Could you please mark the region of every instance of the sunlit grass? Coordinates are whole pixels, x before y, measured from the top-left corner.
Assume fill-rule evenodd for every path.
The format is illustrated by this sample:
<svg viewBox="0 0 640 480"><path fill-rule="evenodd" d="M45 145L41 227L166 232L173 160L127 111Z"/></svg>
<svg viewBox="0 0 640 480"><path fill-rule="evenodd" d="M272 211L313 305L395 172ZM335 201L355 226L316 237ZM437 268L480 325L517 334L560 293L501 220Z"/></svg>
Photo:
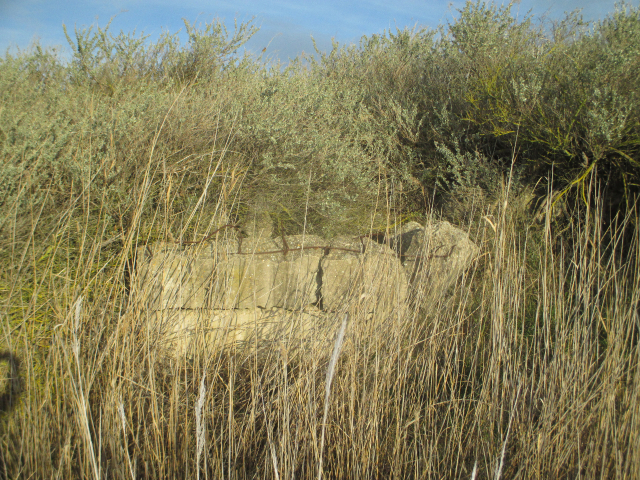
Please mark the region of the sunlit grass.
<svg viewBox="0 0 640 480"><path fill-rule="evenodd" d="M469 3L448 32L406 31L364 39L358 47L337 48L313 62L274 69L234 53L253 30L244 24L229 36L216 21L204 30L192 29L191 43L183 48L169 35L153 46L127 36L110 37L105 30L76 32L74 61L66 65L42 48L0 60L0 478L635 478L640 470L639 230L637 204L638 163L637 50L638 9L620 10L588 34L572 15L549 36L529 22L518 23L503 9ZM137 252L156 242L222 241L226 225L238 225L259 202L273 221L273 234L355 235L395 231L408 221L432 222L444 218L465 229L481 251L448 294L434 299L424 284L414 290L425 294L372 317L358 295L346 297L313 339L216 343L197 331L187 352L166 352L135 284Z"/></svg>

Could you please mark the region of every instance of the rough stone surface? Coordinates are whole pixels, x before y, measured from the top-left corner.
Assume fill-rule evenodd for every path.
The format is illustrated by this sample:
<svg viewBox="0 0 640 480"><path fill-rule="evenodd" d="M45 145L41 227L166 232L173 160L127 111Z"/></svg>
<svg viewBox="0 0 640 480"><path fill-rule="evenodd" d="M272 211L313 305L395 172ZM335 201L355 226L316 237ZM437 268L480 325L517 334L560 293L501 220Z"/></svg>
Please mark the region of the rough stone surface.
<svg viewBox="0 0 640 480"><path fill-rule="evenodd" d="M180 356L190 353L196 346L194 342L200 341L206 349L211 350L231 344L264 341L292 344L311 340L317 343L323 339L330 342L332 330L326 327L334 320L327 313L312 307L299 311L280 309L243 309L223 310L201 309L197 310L169 309L151 312L148 319L153 328L158 343L162 350L176 356Z"/></svg>
<svg viewBox="0 0 640 480"><path fill-rule="evenodd" d="M252 229L249 237L227 235L214 241L185 246L162 243L138 249L135 280L138 310L147 312L156 332L182 352L198 328L206 334L203 338L212 345L260 339L314 335L325 317L353 306L375 318L383 318L407 305L408 301L432 301L444 294L469 265L479 250L465 233L444 221L423 227L414 221L406 224L396 236L383 243L377 243L367 237L338 237L329 242L317 236L302 235L273 238L263 235L271 233L264 217L263 227ZM175 339L186 335L184 342Z"/></svg>
<svg viewBox="0 0 640 480"><path fill-rule="evenodd" d="M214 268L213 258L211 254L211 245L203 245L196 249L163 243L159 243L150 248L140 247L137 251L137 260L138 268L136 285L140 290L141 295L145 300L145 307L151 310L160 310L168 308L193 309L203 305L206 292L205 286L209 281Z"/></svg>
<svg viewBox="0 0 640 480"><path fill-rule="evenodd" d="M422 227L418 224L410 224L395 240L396 249L401 261L411 288L411 298L427 301L433 301L445 293L468 266L479 250L465 232L444 221Z"/></svg>
<svg viewBox="0 0 640 480"><path fill-rule="evenodd" d="M304 241L297 236L286 237L290 250L285 256L283 242L275 239L246 239L242 241L240 254L236 252L229 254L227 249L217 253L217 260L210 282L210 299L201 307L214 309L247 308L284 308L293 309L317 302L317 277L322 250L309 247L321 242L319 238L307 236Z"/></svg>
<svg viewBox="0 0 640 480"><path fill-rule="evenodd" d="M386 311L394 304L404 303L407 293L407 281L402 272L401 264L392 250L386 245L378 244L366 238L338 237L330 243L331 248L321 261L321 288L322 308L327 311L337 311L349 301L354 298L365 302L369 311L382 308Z"/></svg>
<svg viewBox="0 0 640 480"><path fill-rule="evenodd" d="M273 225L272 220L267 211L260 207L256 207L249 212L243 226L243 231L247 237L259 239L267 239L271 237L273 232Z"/></svg>

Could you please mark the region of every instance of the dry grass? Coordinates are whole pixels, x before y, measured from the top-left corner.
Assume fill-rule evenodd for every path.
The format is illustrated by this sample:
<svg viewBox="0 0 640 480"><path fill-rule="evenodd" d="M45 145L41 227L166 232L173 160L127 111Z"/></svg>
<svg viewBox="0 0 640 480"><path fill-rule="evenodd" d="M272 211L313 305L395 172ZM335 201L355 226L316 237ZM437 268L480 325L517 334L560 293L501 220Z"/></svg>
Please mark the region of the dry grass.
<svg viewBox="0 0 640 480"><path fill-rule="evenodd" d="M625 7L587 33L572 15L550 37L528 20L521 23L510 17L508 7L468 3L456 21L437 35L425 29L364 38L358 47L340 47L305 66L298 59L284 70L233 53L255 30L242 24L229 36L218 21L193 34L184 49L172 35L151 46L131 36L110 37L105 29L77 32L73 61L67 64L40 48L0 62L0 478L277 478L636 478L640 468L640 284L638 203L637 47L640 36L640 11ZM380 323L371 323L357 298L348 298L323 337L294 347L286 342L207 345L203 335L187 357L167 358L144 310L132 308L138 294L132 283L137 248L156 241L197 242L226 224L241 220L256 198L266 202L278 233L357 234L396 228L407 220L423 218L430 198L449 209L446 218L465 225L482 252L448 295L432 303L421 297L408 308L396 308ZM529 201L542 193L550 177L544 210L530 212Z"/></svg>
<svg viewBox="0 0 640 480"><path fill-rule="evenodd" d="M123 272L135 247L133 232L123 248L106 254L87 227L58 223L54 249L67 253L74 238L84 238L76 268L39 258L35 247L16 253L3 268L3 278L11 280L2 313L5 349L19 362L20 381L10 382L13 397L3 399L0 467L5 478L470 478L476 468L476 478L632 478L640 471L638 345L640 286L638 276L638 222L626 217L603 231L599 209L581 209L562 237L554 235L551 224L523 228L521 217L512 218L508 201L490 220L472 225L472 234L483 252L452 293L434 305L420 304L372 330L356 303L344 299L349 318L344 337L303 347L257 343L195 350L189 358L167 359L159 353L154 332L148 330L144 315L123 316L129 294ZM11 266L33 264L27 272L11 276ZM27 282L33 282L31 299L21 297ZM336 315L335 333L341 328L342 315ZM198 206L188 215L198 218ZM79 227L79 237L68 234Z"/></svg>

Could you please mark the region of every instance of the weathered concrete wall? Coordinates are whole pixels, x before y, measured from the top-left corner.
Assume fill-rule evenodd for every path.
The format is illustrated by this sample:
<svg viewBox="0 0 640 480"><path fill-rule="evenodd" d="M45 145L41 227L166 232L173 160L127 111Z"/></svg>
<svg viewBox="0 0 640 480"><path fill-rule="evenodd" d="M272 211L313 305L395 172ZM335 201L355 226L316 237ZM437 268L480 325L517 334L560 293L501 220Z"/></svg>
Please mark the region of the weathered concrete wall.
<svg viewBox="0 0 640 480"><path fill-rule="evenodd" d="M411 297L423 302L433 302L447 290L466 269L478 253L479 249L469 238L465 232L453 226L447 222L439 222L423 227L415 222L410 222L402 228L402 233L394 239L394 247L402 263L406 277L411 286L410 293Z"/></svg>
<svg viewBox="0 0 640 480"><path fill-rule="evenodd" d="M312 336L318 325L356 301L360 310L380 319L407 306L407 301L434 300L448 289L468 266L478 250L465 233L445 222L423 227L412 221L396 236L380 243L366 237L341 237L328 241L316 236L258 237L243 238L228 234L223 239L186 246L162 243L139 249L137 253L136 290L135 309L147 314L155 332L173 346L181 343L180 351L184 351L184 340L199 328L212 345L254 339Z"/></svg>
<svg viewBox="0 0 640 480"><path fill-rule="evenodd" d="M201 346L208 350L212 350L235 343L250 343L279 339L298 343L307 339L314 339L329 332L330 313L323 312L316 308L311 307L298 311L279 309L237 309L223 310L201 309L194 310L180 309L170 309L148 312L146 319L152 327L153 336L152 341L158 341L161 348L178 357L188 353L195 345L195 341L201 342Z"/></svg>

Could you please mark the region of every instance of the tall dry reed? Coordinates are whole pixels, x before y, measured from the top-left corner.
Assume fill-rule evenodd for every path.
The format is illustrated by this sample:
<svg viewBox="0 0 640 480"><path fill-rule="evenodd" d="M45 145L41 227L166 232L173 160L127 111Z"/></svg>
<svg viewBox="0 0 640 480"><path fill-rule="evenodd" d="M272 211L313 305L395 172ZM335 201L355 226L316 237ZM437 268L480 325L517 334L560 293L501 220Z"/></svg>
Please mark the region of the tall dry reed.
<svg viewBox="0 0 640 480"><path fill-rule="evenodd" d="M3 306L4 342L20 360L21 387L16 400L2 414L1 472L7 478L461 478L634 478L640 469L639 360L640 297L638 224L635 210L605 226L599 204L577 208L563 235L555 233L548 213L546 226L524 223L506 198L499 211L471 227L470 233L483 252L449 294L428 305L418 297L410 310L396 308L382 324L373 329L359 303L345 297L345 315L336 319L337 340L295 346L258 343L202 347L181 358L164 356L142 310L125 315L128 296L135 295L123 273L136 246L133 232L120 251L101 252L99 242L88 237L95 227L58 223L55 248L69 253L69 229L78 227L85 244L73 277L53 261L41 268L35 253L28 253L37 267L28 272L32 282L52 296L49 314L57 318L46 349L26 340L42 312L23 303L22 321L9 323L8 305ZM24 277L15 276L9 301L16 304ZM139 199L140 209L146 200L144 188ZM188 216L198 218L197 206ZM11 260L19 264L22 251ZM219 162L212 158L212 172Z"/></svg>

